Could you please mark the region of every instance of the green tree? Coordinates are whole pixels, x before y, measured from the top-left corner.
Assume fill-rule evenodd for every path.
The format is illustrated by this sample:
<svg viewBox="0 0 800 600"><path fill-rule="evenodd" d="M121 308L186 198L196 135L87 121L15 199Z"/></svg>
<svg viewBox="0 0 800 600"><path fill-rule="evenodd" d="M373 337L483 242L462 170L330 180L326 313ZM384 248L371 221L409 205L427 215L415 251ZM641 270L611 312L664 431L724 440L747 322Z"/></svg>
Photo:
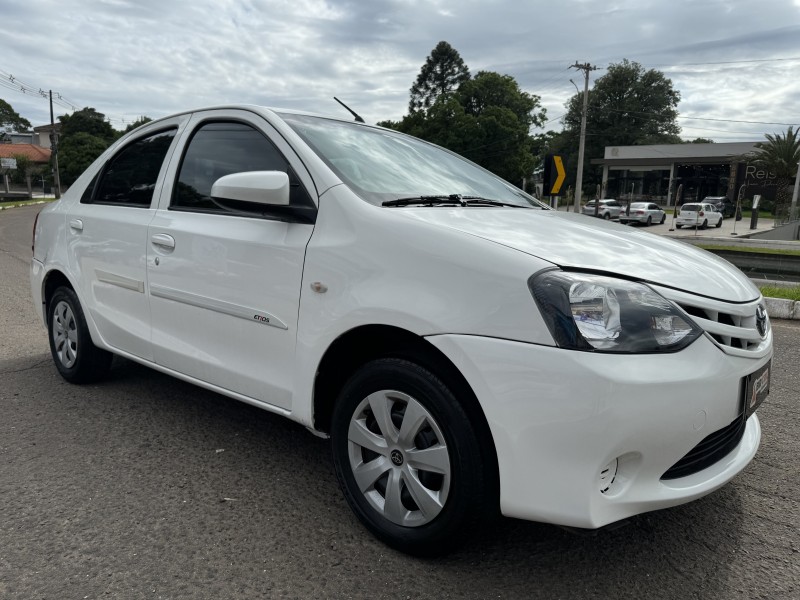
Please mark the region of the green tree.
<svg viewBox="0 0 800 600"><path fill-rule="evenodd" d="M540 98L522 91L513 77L485 71L470 79L465 67L466 76L457 88L451 88L435 96L430 96L428 105L415 100L413 87L409 114L398 122L384 121L378 124L404 132L447 148L470 159L503 178L517 184L532 173L536 160L534 154L534 142L529 133L532 126L541 126L545 118L545 111L540 104ZM426 62L417 80L419 82L428 67ZM413 106L423 107L416 110Z"/></svg>
<svg viewBox="0 0 800 600"><path fill-rule="evenodd" d="M777 187L775 205L773 212L778 222L789 220L789 208L792 192L792 188L800 160L800 130L796 131L790 125L785 134L765 134L766 141L757 143L751 160L777 178Z"/></svg>
<svg viewBox="0 0 800 600"><path fill-rule="evenodd" d="M438 99L442 98L456 90L459 86L470 78L470 72L460 55L450 44L444 41L440 41L427 58L410 90L409 113L428 110Z"/></svg>
<svg viewBox="0 0 800 600"><path fill-rule="evenodd" d="M93 108L87 107L70 115L63 115L58 118L61 123L58 156L60 177L62 185L69 185L118 137L118 133L114 130L103 114L98 112Z"/></svg>
<svg viewBox="0 0 800 600"><path fill-rule="evenodd" d="M69 185L75 181L92 162L104 152L109 145L105 140L86 132L79 131L63 138L59 143L59 171L62 184Z"/></svg>
<svg viewBox="0 0 800 600"><path fill-rule="evenodd" d="M79 132L86 133L106 141L110 144L115 139L117 135L114 129L106 119L104 114L98 112L93 108L88 107L70 114L63 115L58 117L61 124L60 136L63 138Z"/></svg>
<svg viewBox="0 0 800 600"><path fill-rule="evenodd" d="M699 144L707 144L714 143L714 140L707 138L698 137L693 140L689 141L690 140L685 140L684 143Z"/></svg>
<svg viewBox="0 0 800 600"><path fill-rule="evenodd" d="M31 123L26 119L22 117L13 109L11 105L0 98L0 140L6 138L8 132L14 132L27 130L31 128Z"/></svg>
<svg viewBox="0 0 800 600"><path fill-rule="evenodd" d="M135 129L143 125L152 121L152 119L146 116L141 116L136 120L128 125L122 133L122 134L126 134Z"/></svg>
<svg viewBox="0 0 800 600"><path fill-rule="evenodd" d="M677 106L680 100L680 93L673 89L672 81L661 72L654 69L647 70L640 64L626 59L619 63L610 65L606 74L598 78L589 92L587 116L584 181L587 189L593 191L600 178L599 170L585 169L591 159L603 157L605 146L614 146L680 143ZM566 104L567 112L563 120L565 129L560 141L564 152L572 158L569 172L574 183L584 93L575 94Z"/></svg>

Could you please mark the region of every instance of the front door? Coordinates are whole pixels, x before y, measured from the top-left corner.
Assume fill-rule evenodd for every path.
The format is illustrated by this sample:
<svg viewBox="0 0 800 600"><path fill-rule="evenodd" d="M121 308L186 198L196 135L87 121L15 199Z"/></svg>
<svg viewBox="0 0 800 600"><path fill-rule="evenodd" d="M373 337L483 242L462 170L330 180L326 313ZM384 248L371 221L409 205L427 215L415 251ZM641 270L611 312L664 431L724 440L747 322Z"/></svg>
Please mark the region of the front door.
<svg viewBox="0 0 800 600"><path fill-rule="evenodd" d="M313 230L313 217L300 220L264 209L261 213L250 213L247 206L232 207L210 198L211 185L218 178L231 173L260 170L280 170L288 173L292 184L291 205L302 205L315 214L310 196L295 171L302 167L284 141L275 135L263 117L246 111L221 110L193 114L187 141L173 175L148 230L147 267L152 318L152 341L157 364L242 396L287 409L291 407L293 368L301 281L306 246Z"/></svg>

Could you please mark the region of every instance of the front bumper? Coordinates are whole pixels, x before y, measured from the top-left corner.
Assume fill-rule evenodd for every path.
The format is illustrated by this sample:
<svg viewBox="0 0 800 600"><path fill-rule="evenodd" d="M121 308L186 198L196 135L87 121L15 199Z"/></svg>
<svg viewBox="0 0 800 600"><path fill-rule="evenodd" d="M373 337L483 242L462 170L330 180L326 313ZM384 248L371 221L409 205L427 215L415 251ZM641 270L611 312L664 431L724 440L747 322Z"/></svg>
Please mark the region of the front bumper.
<svg viewBox="0 0 800 600"><path fill-rule="evenodd" d="M729 425L741 412L741 378L768 362L771 356L755 359L727 355L704 336L679 353L659 355L617 355L581 352L476 336L441 335L427 338L459 367L481 403L493 435L500 472L500 507L506 516L584 528L597 528L634 515L684 503L708 494L728 482L750 462L759 446L761 431L756 415L748 419L742 439L727 455L701 471L679 479L661 480L661 476L708 435ZM613 483L603 494L602 470L615 461L617 471Z"/></svg>

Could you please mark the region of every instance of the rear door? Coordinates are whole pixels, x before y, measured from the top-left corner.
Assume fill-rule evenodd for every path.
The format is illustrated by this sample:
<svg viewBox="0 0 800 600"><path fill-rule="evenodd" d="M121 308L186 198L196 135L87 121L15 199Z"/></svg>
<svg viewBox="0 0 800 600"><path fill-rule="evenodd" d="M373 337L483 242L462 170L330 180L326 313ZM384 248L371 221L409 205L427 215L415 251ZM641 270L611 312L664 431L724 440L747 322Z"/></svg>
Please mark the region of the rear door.
<svg viewBox="0 0 800 600"><path fill-rule="evenodd" d="M153 359L150 344L150 312L146 292L146 263L147 228L155 213L155 198L165 176L166 168L181 127L189 117L185 116L162 122L132 139L111 156L87 189L79 203L75 203L68 214L68 253L71 271L75 273L83 306L96 324L103 340L112 348L148 360Z"/></svg>
<svg viewBox="0 0 800 600"><path fill-rule="evenodd" d="M188 127L185 142L167 178L158 210L149 226L147 241L147 267L153 327L152 334L155 361L160 365L231 392L287 409L291 408L292 382L300 295L305 249L313 230L316 214L315 193L312 181L295 152L261 115L244 110L215 110L194 114ZM291 192L290 207L258 207L259 212L247 212L248 205L232 205L210 197L211 184L222 176L235 172L277 170L290 174Z"/></svg>

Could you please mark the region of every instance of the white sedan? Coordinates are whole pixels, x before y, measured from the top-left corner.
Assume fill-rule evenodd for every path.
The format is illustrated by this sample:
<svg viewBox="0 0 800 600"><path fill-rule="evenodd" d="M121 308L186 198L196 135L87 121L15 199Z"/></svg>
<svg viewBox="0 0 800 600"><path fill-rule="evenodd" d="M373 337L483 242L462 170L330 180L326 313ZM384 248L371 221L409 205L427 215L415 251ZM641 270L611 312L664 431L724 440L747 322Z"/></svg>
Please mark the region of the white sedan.
<svg viewBox="0 0 800 600"><path fill-rule="evenodd" d="M712 204L708 203L687 203L682 206L675 222L675 226L678 230L683 227L695 227L701 229L706 229L711 225L720 228L723 220L723 214L717 211L716 207Z"/></svg>
<svg viewBox="0 0 800 600"><path fill-rule="evenodd" d="M762 435L756 410L768 391L773 338L761 293L739 269L709 253L674 240L550 209L518 188L448 151L398 132L357 122L252 106L231 106L184 112L148 123L115 141L57 201L42 210L35 225L30 277L34 305L47 331L54 365L65 381L82 385L110 375L112 357L121 357L288 418L330 440L335 472L346 502L369 531L395 548L420 555L445 551L498 512L510 517L595 529L644 512L681 504L711 493L742 472L755 455ZM264 498L264 512L282 510Z"/></svg>
<svg viewBox="0 0 800 600"><path fill-rule="evenodd" d="M621 224L630 223L639 223L650 227L653 223L662 224L666 221L666 213L657 205L650 202L637 202L630 205L630 210L623 211L619 216L619 220Z"/></svg>

